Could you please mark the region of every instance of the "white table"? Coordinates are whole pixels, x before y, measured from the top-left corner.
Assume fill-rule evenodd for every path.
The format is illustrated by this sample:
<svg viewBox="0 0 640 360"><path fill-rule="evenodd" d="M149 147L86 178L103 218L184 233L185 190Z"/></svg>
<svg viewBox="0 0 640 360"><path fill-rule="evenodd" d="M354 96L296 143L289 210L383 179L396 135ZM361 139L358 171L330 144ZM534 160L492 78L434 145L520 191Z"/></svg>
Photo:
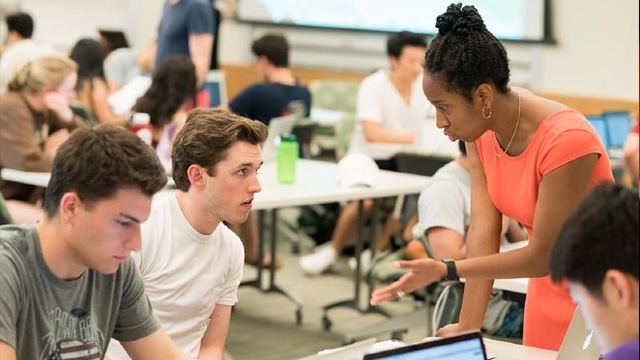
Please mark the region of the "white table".
<svg viewBox="0 0 640 360"><path fill-rule="evenodd" d="M296 169L296 181L292 184L280 184L277 180L277 170L276 163L265 163L261 169L259 176L263 191L255 195L254 210L270 209L274 210L271 229L271 244L272 258L275 259L275 240L276 212L278 208L291 207L346 201L360 201L361 208L363 199L374 199L419 193L428 183L429 177L380 170L375 187L342 188L338 184L338 169L337 164L310 160L299 160ZM367 306L364 310L359 308L361 274L358 262L354 276L354 298L325 306L323 320L325 327L329 321L326 312L332 308L344 306L363 312L381 312L379 308ZM269 291L281 292L296 302L296 298L275 285L275 263L272 262L270 277ZM357 238L361 240L363 217L360 210L358 233ZM356 248L356 259L360 259L359 255L363 245L362 241L358 241ZM257 283L251 285L259 285L261 280L261 272L259 267Z"/></svg>
<svg viewBox="0 0 640 360"><path fill-rule="evenodd" d="M526 346L490 339L484 338L483 340L485 344L488 359L503 360L554 360L557 358L558 352L549 350Z"/></svg>

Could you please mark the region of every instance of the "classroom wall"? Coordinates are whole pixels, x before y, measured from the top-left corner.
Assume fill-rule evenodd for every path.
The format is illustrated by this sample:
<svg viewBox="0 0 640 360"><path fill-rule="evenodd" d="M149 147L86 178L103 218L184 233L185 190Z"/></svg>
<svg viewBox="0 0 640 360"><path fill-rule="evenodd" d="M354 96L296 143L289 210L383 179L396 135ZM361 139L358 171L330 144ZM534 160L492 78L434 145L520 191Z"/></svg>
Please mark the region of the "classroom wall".
<svg viewBox="0 0 640 360"><path fill-rule="evenodd" d="M639 93L639 2L635 0L553 0L554 29L557 45L506 43L511 61L513 83L529 87L537 91L638 101ZM164 0L6 0L14 2L33 15L37 25L35 37L55 44L61 48L69 48L79 37L96 36L98 27L124 29L133 46L140 47L154 39ZM267 31L285 31L293 44L292 64L296 66L358 71L372 71L387 64L384 54L384 35L354 32L325 31L290 28L253 26L226 19L221 28L221 63L249 64L253 61L249 48L252 39Z"/></svg>

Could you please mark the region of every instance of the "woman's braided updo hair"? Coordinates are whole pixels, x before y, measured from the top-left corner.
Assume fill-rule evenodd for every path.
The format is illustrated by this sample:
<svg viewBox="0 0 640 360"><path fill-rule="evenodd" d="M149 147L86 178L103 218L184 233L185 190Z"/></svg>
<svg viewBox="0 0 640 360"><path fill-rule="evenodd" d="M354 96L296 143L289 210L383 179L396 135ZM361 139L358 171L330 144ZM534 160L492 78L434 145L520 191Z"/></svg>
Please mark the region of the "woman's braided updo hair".
<svg viewBox="0 0 640 360"><path fill-rule="evenodd" d="M509 71L507 53L502 45L487 29L482 18L474 6L463 6L459 3L449 5L445 13L437 17L436 25L438 33L431 43L426 53L425 67L427 72L434 75L446 84L449 90L459 93L471 101L471 93L479 85L483 83L494 84L501 93L508 93Z"/></svg>

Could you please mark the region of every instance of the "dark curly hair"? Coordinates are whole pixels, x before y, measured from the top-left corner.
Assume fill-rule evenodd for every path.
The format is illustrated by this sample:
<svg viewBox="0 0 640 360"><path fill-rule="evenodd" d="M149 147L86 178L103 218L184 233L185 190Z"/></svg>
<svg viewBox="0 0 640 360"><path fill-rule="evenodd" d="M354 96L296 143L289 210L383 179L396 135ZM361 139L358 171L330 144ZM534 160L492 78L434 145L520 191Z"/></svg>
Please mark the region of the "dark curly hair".
<svg viewBox="0 0 640 360"><path fill-rule="evenodd" d="M482 83L494 84L501 93L509 93L508 83L510 74L507 54L501 42L488 31L482 18L474 6L463 6L459 3L449 5L445 13L437 17L436 25L438 33L431 43L426 53L425 70L443 81L450 91L459 93L471 101L471 92Z"/></svg>
<svg viewBox="0 0 640 360"><path fill-rule="evenodd" d="M151 86L143 96L139 98L133 108L135 112L149 113L151 125L158 130L171 121L173 116L177 112L181 105L190 100L194 100L197 90L197 81L195 67L191 61L187 56L170 56L163 60L153 75Z"/></svg>

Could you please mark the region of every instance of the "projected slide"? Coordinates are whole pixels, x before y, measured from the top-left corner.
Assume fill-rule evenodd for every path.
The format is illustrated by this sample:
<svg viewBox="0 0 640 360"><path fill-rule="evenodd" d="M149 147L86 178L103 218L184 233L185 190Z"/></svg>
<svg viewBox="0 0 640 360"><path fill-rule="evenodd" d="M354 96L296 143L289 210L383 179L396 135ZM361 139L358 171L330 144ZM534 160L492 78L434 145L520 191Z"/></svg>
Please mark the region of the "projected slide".
<svg viewBox="0 0 640 360"><path fill-rule="evenodd" d="M445 11L451 0L239 0L238 16L241 20L248 21L305 26L394 32L404 30L427 34L435 34L437 30L435 27L436 17ZM542 40L544 36L544 0L478 0L464 2L476 6L490 31L499 38L514 40Z"/></svg>

